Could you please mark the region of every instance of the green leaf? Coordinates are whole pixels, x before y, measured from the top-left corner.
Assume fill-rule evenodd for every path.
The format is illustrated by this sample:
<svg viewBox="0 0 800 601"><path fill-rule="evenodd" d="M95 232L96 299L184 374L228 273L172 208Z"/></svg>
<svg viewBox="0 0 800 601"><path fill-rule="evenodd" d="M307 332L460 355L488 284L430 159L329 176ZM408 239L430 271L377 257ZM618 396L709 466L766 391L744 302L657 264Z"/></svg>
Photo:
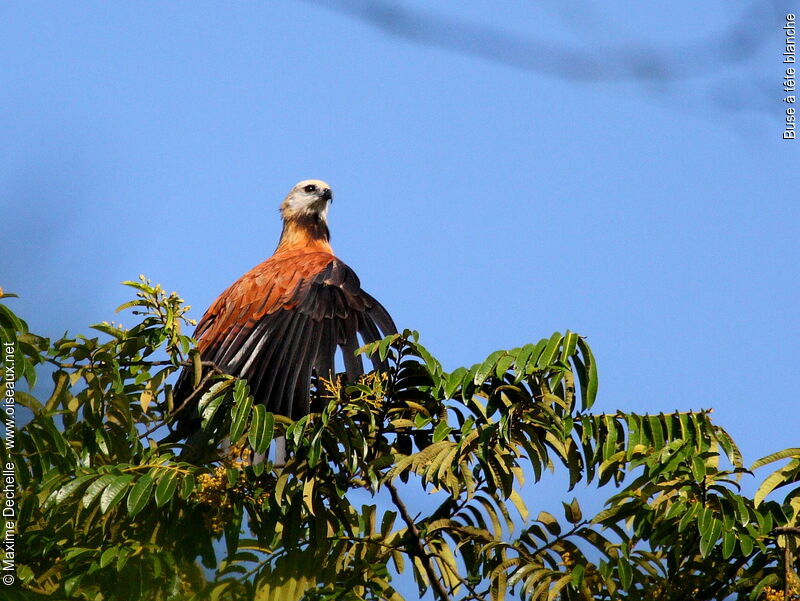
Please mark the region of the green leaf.
<svg viewBox="0 0 800 601"><path fill-rule="evenodd" d="M757 508L769 494L775 489L788 483L789 479L793 477L796 470L800 469L800 459L796 459L777 471L773 472L770 476L766 478L758 488L754 496L754 503Z"/></svg>
<svg viewBox="0 0 800 601"><path fill-rule="evenodd" d="M569 358L575 354L577 343L580 337L575 333L567 330L564 336L562 347L562 353L560 358L563 363L567 364Z"/></svg>
<svg viewBox="0 0 800 601"><path fill-rule="evenodd" d="M64 552L63 557L65 561L72 562L75 558L88 552L93 552L96 550L84 547L74 547L68 549Z"/></svg>
<svg viewBox="0 0 800 601"><path fill-rule="evenodd" d="M232 420L230 432L230 439L232 443L237 442L244 432L245 428L253 406L253 398L248 395L239 400L237 398L232 409Z"/></svg>
<svg viewBox="0 0 800 601"><path fill-rule="evenodd" d="M742 454L730 435L722 428L718 426L715 426L715 435L731 463L736 467L743 467L743 459Z"/></svg>
<svg viewBox="0 0 800 601"><path fill-rule="evenodd" d="M386 511L382 518L380 532L381 530L381 535L385 538L389 535L392 530L397 514L393 511Z"/></svg>
<svg viewBox="0 0 800 601"><path fill-rule="evenodd" d="M196 482L195 478L193 474L185 474L181 480L181 484L179 493L180 497L184 499L188 499L190 495L194 492L196 486Z"/></svg>
<svg viewBox="0 0 800 601"><path fill-rule="evenodd" d="M119 549L116 561L115 567L118 572L122 571L126 563L132 552L129 547L123 547Z"/></svg>
<svg viewBox="0 0 800 601"><path fill-rule="evenodd" d="M702 504L698 502L690 503L688 511L681 517L678 526L678 531L682 533L695 518L698 512L702 511Z"/></svg>
<svg viewBox="0 0 800 601"><path fill-rule="evenodd" d="M203 394L198 403L198 411L205 422L209 422L224 399L224 391L234 385L236 380L231 378L227 378L212 385L207 392Z"/></svg>
<svg viewBox="0 0 800 601"><path fill-rule="evenodd" d="M583 577L585 572L585 565L581 564L576 564L572 569L570 581L573 587L579 589L583 581Z"/></svg>
<svg viewBox="0 0 800 601"><path fill-rule="evenodd" d="M447 399L453 398L454 393L459 387L467 371L465 368L459 366L456 370L449 374L446 380L444 391L444 398Z"/></svg>
<svg viewBox="0 0 800 601"><path fill-rule="evenodd" d="M161 477L156 488L155 496L156 504L159 507L168 502L173 496L176 490L178 481L176 472L170 470L168 473Z"/></svg>
<svg viewBox="0 0 800 601"><path fill-rule="evenodd" d="M45 508L49 507L52 504L58 504L63 502L73 494L79 490L86 482L92 480L97 476L94 474L90 474L81 476L70 481L55 490L45 502Z"/></svg>
<svg viewBox="0 0 800 601"><path fill-rule="evenodd" d="M761 458L754 462L750 470L754 470L777 461L788 458L800 458L800 448L788 448L781 451L776 452Z"/></svg>
<svg viewBox="0 0 800 601"><path fill-rule="evenodd" d="M40 412L43 408L42 404L32 395L22 390L16 389L15 394L16 402L20 405L30 410L35 414Z"/></svg>
<svg viewBox="0 0 800 601"><path fill-rule="evenodd" d="M713 524L714 518L714 513L712 509L708 507L701 508L700 514L698 520L698 529L702 537L710 533Z"/></svg>
<svg viewBox="0 0 800 601"><path fill-rule="evenodd" d="M535 345L528 359L525 370L527 374L533 373L538 369L537 365L538 365L539 358L546 347L548 343L548 339L543 338Z"/></svg>
<svg viewBox="0 0 800 601"><path fill-rule="evenodd" d="M416 346L416 351L418 355L424 362L426 370L434 381L434 385L438 385L437 380L441 377L442 371L442 367L438 360L433 357L422 345L418 344Z"/></svg>
<svg viewBox="0 0 800 601"><path fill-rule="evenodd" d="M579 379L581 384L582 410L588 410L594 404L598 390L598 378L596 362L593 354L589 346L583 338L579 338L577 344L583 358L584 370L579 371Z"/></svg>
<svg viewBox="0 0 800 601"><path fill-rule="evenodd" d="M82 502L83 506L88 508L107 486L113 482L118 477L113 474L106 474L101 476L91 484L87 488L83 495Z"/></svg>
<svg viewBox="0 0 800 601"><path fill-rule="evenodd" d="M729 559L733 554L736 544L737 537L735 532L731 530L726 530L723 535L722 548L722 554L724 559Z"/></svg>
<svg viewBox="0 0 800 601"><path fill-rule="evenodd" d="M274 416L270 413L268 413L264 405L259 404L254 407L253 412L253 417L248 436L248 439L253 450L257 454L262 454L266 452L272 440L274 432Z"/></svg>
<svg viewBox="0 0 800 601"><path fill-rule="evenodd" d="M562 502L564 509L566 519L572 524L578 524L582 519L582 514L577 498L573 498L572 502L569 504Z"/></svg>
<svg viewBox="0 0 800 601"><path fill-rule="evenodd" d="M503 378L508 370L514 362L514 356L510 354L505 354L500 357L495 367L495 374L497 378Z"/></svg>
<svg viewBox="0 0 800 601"><path fill-rule="evenodd" d="M543 524L552 535L557 536L561 534L561 528L556 518L551 514L542 510L537 517L537 521Z"/></svg>
<svg viewBox="0 0 800 601"><path fill-rule="evenodd" d="M128 484L133 480L134 476L129 474L117 476L115 480L106 487L103 492L100 499L100 505L101 513L105 513L116 505L124 496L127 491Z"/></svg>
<svg viewBox="0 0 800 601"><path fill-rule="evenodd" d="M215 423L213 419L217 412L220 408L224 401L224 396L218 396L206 404L201 414L202 422L202 427L204 431L208 431Z"/></svg>
<svg viewBox="0 0 800 601"><path fill-rule="evenodd" d="M101 555L99 564L101 569L105 567L114 560L117 555L119 551L119 547L112 547L105 550Z"/></svg>
<svg viewBox="0 0 800 601"><path fill-rule="evenodd" d="M629 589L631 584L633 575L631 566L628 559L624 557L621 557L617 564L620 581L624 589Z"/></svg>
<svg viewBox="0 0 800 601"><path fill-rule="evenodd" d="M129 493L127 500L127 508L128 512L132 517L139 513L147 504L154 485L154 479L150 474L146 474L138 480Z"/></svg>
<svg viewBox="0 0 800 601"><path fill-rule="evenodd" d="M698 455L693 455L691 460L692 464L692 472L694 477L697 482L704 482L706 475L706 470L705 459Z"/></svg>
<svg viewBox="0 0 800 601"><path fill-rule="evenodd" d="M560 595L561 590L569 584L572 578L571 574L567 573L554 582L553 585L548 594L547 601L555 601L562 598Z"/></svg>
<svg viewBox="0 0 800 601"><path fill-rule="evenodd" d="M522 498L516 490L512 490L512 491L509 497L519 513L523 521L528 521L528 510Z"/></svg>
<svg viewBox="0 0 800 601"><path fill-rule="evenodd" d="M657 416L646 416L646 425L649 427L655 449L659 450L664 447L665 441L663 428L661 419Z"/></svg>
<svg viewBox="0 0 800 601"><path fill-rule="evenodd" d="M514 360L514 368L518 379L526 375L526 367L530 359L535 347L531 344L527 344L517 350Z"/></svg>
<svg viewBox="0 0 800 601"><path fill-rule="evenodd" d="M79 586L81 581L86 574L81 573L70 577L65 580L63 585L65 594L68 598L72 598L75 591Z"/></svg>
<svg viewBox="0 0 800 601"><path fill-rule="evenodd" d="M447 437L451 430L446 421L440 421L437 425L434 431L433 438L433 442L435 443L445 439Z"/></svg>
<svg viewBox="0 0 800 601"><path fill-rule="evenodd" d="M716 546L722 530L722 521L712 516L709 526L702 535L699 546L700 552L703 557L707 557L711 550Z"/></svg>
<svg viewBox="0 0 800 601"><path fill-rule="evenodd" d="M147 302L143 299L139 299L130 301L123 304L116 308L115 312L119 313L120 312L129 308L140 306L146 306Z"/></svg>
<svg viewBox="0 0 800 601"><path fill-rule="evenodd" d="M562 340L562 335L558 332L553 333L548 341L546 346L542 353L537 360L537 367L544 368L552 365L559 347Z"/></svg>
<svg viewBox="0 0 800 601"><path fill-rule="evenodd" d="M91 328L109 335L115 338L120 339L124 337L124 331L107 323L101 323L97 324L90 325Z"/></svg>
<svg viewBox="0 0 800 601"><path fill-rule="evenodd" d="M475 372L473 382L476 386L480 387L493 372L498 360L506 351L499 350L490 354L478 368Z"/></svg>
<svg viewBox="0 0 800 601"><path fill-rule="evenodd" d="M62 398L64 396L68 396L69 392L69 386L70 378L68 373L62 370L60 370L53 373L52 377L54 384L53 392L46 402L44 410L49 413L55 409L57 404Z"/></svg>
<svg viewBox="0 0 800 601"><path fill-rule="evenodd" d="M776 573L769 573L760 580L752 590L750 594L750 599L759 599L762 591L766 586L778 585L780 581L780 576Z"/></svg>
<svg viewBox="0 0 800 601"><path fill-rule="evenodd" d="M738 540L740 548L742 553L745 557L749 557L753 550L754 544L754 540L749 534L739 533Z"/></svg>
<svg viewBox="0 0 800 601"><path fill-rule="evenodd" d="M394 334L384 338L384 339L380 341L378 348L379 357L381 361L385 361L388 356L390 346L396 341L399 336L400 335Z"/></svg>

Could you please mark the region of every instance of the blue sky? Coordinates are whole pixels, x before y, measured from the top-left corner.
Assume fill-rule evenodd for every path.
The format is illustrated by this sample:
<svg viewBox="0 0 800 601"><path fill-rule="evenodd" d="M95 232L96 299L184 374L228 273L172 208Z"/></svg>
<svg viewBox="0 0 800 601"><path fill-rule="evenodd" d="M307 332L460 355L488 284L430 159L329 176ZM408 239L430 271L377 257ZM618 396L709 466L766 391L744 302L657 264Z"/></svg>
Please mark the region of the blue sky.
<svg viewBox="0 0 800 601"><path fill-rule="evenodd" d="M320 178L330 182L336 195L330 214L333 247L402 326L420 330L423 343L450 368L479 361L498 348L514 347L568 328L586 335L599 361L601 387L596 410L652 412L714 407L716 421L732 433L750 462L771 451L798 445L797 374L798 305L798 142L782 140L783 15L800 7L788 2L617 2L423 2L400 3L405 21L365 21L362 2L33 2L6 4L0 10L0 202L4 224L0 286L23 297L12 305L40 333L85 332L87 324L116 318L112 310L130 296L118 283L142 273L185 296L197 317L230 282L272 253L281 228L276 206L299 179Z"/></svg>

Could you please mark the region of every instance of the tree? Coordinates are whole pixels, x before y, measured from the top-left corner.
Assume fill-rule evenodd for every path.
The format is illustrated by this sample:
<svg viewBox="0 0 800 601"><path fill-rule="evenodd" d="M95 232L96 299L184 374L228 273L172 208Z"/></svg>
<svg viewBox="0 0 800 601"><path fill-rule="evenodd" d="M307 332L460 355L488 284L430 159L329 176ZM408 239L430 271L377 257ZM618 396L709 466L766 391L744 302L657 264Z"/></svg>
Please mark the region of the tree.
<svg viewBox="0 0 800 601"><path fill-rule="evenodd" d="M420 590L438 599L675 599L783 599L786 592L799 596L796 580L800 501L800 449L788 449L757 461L754 468L787 458L791 461L766 478L753 499L740 494L738 480L748 471L734 442L706 411L651 414L592 413L598 387L597 365L585 338L568 331L516 349L496 352L474 366L447 373L410 330L359 350L389 359L391 370L352 381L317 382L320 410L294 422L253 405L246 382L218 373L205 379L191 338L183 333L187 308L179 297L143 279L125 284L136 290L136 299L120 308L134 310L138 323L129 330L111 322L91 326L100 334L48 340L30 333L25 322L0 303L0 330L19 379L33 385L46 366L52 366L52 394L39 400L16 385L16 402L32 412L31 420L7 435L0 452L2 466L12 462L16 487L16 594L29 599L208 599L307 600L403 599L395 587L398 573L409 574ZM157 443L173 411L170 378L182 365L194 365L208 450L181 454L179 446ZM566 471L571 489L581 482L612 489L603 511L590 516L568 495L561 515L530 511L531 489L552 468ZM276 436L285 436L288 458L283 466L251 458L268 450ZM431 510L413 516L406 502L412 490L431 492ZM764 499L778 487L790 490L781 501Z"/></svg>

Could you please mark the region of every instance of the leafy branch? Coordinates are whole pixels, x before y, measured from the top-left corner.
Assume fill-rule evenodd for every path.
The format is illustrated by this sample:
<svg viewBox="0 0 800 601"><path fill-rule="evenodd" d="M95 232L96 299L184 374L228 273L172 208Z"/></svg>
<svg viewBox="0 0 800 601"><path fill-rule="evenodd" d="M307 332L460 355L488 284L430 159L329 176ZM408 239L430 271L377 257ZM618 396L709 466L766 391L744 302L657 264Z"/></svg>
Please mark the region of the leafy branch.
<svg viewBox="0 0 800 601"><path fill-rule="evenodd" d="M16 574L23 590L44 597L109 601L129 599L300 600L403 599L391 582L400 574L410 574L422 594L431 589L438 600L504 599L514 593L527 600L697 599L758 598L783 588L784 598L792 590L800 528L800 455L797 448L778 451L746 467L733 439L704 410L646 415L593 409L598 401L598 366L586 339L569 330L515 349L497 351L474 365L449 372L421 345L416 332L406 331L358 350L387 363L388 371L349 382L341 378L314 381L315 412L295 421L253 404L247 385L200 359L182 328L192 323L181 298L142 278L128 283L136 297L122 308L133 309L136 322L130 329L108 322L94 326L100 336L67 336L52 342L29 332L26 323L0 303L2 341L14 342L17 372L32 385L42 364L56 365L51 394L40 399L20 390L18 399L34 416L0 447L0 464L13 463L19 494L19 549ZM176 445L148 438L185 406L173 407L170 382L178 368L193 367L195 392L209 451L194 457L176 455ZM608 492L604 509L586 517L576 498L563 504L563 517L529 509L543 474L558 469L568 475L568 490L591 483ZM741 493L739 480L777 461L785 463L763 480L753 499ZM412 517L404 500L413 490L445 496L429 509ZM284 438L288 457L283 465L259 459L279 436ZM391 503L379 495L385 486Z"/></svg>

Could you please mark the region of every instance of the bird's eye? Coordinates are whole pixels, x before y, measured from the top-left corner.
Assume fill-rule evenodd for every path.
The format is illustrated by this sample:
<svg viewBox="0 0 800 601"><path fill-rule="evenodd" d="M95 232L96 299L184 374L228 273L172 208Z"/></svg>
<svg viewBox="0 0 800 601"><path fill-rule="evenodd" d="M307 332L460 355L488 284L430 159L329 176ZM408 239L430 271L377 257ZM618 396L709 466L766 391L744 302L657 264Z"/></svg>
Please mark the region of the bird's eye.
<svg viewBox="0 0 800 601"><path fill-rule="evenodd" d="M305 186L304 189L305 192L310 193L314 192L317 190L317 186L312 184Z"/></svg>

